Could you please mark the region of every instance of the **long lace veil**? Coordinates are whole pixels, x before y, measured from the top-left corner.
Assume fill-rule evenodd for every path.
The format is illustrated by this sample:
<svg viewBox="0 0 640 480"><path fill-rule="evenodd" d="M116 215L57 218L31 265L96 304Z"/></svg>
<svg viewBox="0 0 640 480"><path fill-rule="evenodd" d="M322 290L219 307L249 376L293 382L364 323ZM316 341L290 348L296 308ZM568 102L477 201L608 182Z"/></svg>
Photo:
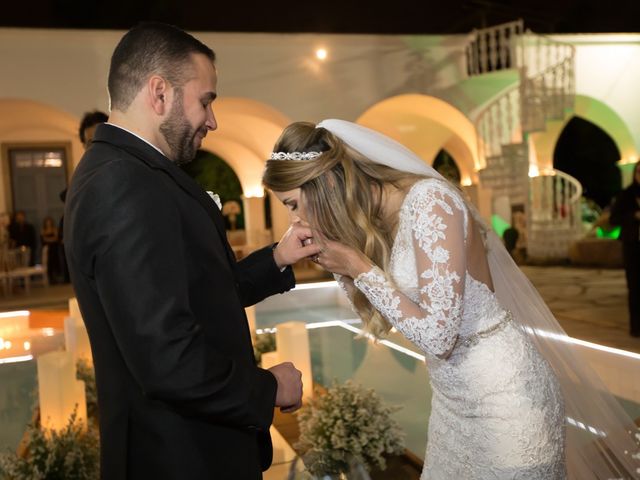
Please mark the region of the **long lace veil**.
<svg viewBox="0 0 640 480"><path fill-rule="evenodd" d="M512 259L500 239L485 223L471 202L467 200L467 206L474 218L487 232L487 256L496 294L501 305L511 311L517 324L527 333L539 351L551 365L560 381L565 402L567 440L566 445L567 466L569 478L577 480L607 480L640 478L637 429L633 421L587 363L561 327L537 291ZM415 154L396 141L367 128L347 121L331 119L318 124L373 161L399 170L445 180L442 176ZM533 433L537 425L531 425Z"/></svg>

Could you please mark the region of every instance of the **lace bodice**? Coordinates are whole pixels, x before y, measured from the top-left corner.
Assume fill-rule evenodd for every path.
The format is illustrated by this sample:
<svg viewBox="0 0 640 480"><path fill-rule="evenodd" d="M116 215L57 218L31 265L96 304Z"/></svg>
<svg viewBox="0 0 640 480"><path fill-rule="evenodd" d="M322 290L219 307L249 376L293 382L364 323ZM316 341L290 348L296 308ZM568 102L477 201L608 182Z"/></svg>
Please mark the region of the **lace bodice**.
<svg viewBox="0 0 640 480"><path fill-rule="evenodd" d="M458 191L440 180L430 179L417 182L409 191L400 209L398 229L392 250L388 275L377 267L355 278L354 284L392 325L426 354L431 383L432 400L425 468L421 478L431 480L465 479L471 480L501 479L560 480L565 478L564 455L563 405L559 386L550 368L523 332L511 322L511 315L503 309L488 286L472 277L467 270L467 241L470 217L466 205Z"/></svg>
<svg viewBox="0 0 640 480"><path fill-rule="evenodd" d="M431 179L417 182L409 191L400 209L398 229L392 251L390 265L391 279L377 267L355 279L354 284L392 325L428 355L439 356L451 351L459 338L469 338L477 333L492 327L504 314L493 294L487 286L471 277L467 272L466 249L469 215L460 193L442 181Z"/></svg>

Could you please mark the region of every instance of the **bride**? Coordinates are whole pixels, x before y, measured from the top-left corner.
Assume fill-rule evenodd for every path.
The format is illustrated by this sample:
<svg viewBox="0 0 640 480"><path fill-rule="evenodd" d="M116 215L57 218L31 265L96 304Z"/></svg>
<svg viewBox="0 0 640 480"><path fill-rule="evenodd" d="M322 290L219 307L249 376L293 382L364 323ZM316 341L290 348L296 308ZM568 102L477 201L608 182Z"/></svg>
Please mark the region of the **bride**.
<svg viewBox="0 0 640 480"><path fill-rule="evenodd" d="M326 120L317 125L301 122L288 126L277 142L262 181L290 210L293 221L307 222L318 232L314 240L322 244L322 252L312 260L335 275L370 333L380 337L394 327L425 353L433 395L423 479L510 479L553 480L568 478L591 479L636 478L632 423L594 375L574 356L567 338L535 290L513 262L499 240L487 227L461 192L401 144L361 126L340 120Z"/></svg>

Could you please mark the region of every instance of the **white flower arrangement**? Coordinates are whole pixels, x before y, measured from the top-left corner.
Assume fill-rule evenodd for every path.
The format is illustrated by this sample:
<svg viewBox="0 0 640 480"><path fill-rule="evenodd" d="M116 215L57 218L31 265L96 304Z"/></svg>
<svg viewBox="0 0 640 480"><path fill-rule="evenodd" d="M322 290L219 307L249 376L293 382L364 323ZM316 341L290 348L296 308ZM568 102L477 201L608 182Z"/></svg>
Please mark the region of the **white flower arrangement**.
<svg viewBox="0 0 640 480"><path fill-rule="evenodd" d="M398 424L390 415L401 408L385 405L382 399L371 389L365 389L349 380L343 384L334 383L323 395L315 398L297 414L301 437L295 447L303 452L306 468L313 474L329 474L344 473L348 471L352 462L360 463L368 469L386 469L384 454L401 454L404 450L404 440L402 431Z"/></svg>

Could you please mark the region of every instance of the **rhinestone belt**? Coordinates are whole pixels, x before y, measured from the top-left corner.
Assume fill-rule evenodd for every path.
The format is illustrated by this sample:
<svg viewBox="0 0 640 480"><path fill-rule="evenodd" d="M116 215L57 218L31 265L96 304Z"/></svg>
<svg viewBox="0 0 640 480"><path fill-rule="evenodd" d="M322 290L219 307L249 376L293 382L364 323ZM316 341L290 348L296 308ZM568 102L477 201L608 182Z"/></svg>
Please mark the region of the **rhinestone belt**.
<svg viewBox="0 0 640 480"><path fill-rule="evenodd" d="M460 346L466 347L468 348L475 345L482 339L491 336L497 332L502 330L513 320L513 316L511 312L507 311L505 317L497 323L493 325L487 329L473 334L467 337L459 337L457 344Z"/></svg>

